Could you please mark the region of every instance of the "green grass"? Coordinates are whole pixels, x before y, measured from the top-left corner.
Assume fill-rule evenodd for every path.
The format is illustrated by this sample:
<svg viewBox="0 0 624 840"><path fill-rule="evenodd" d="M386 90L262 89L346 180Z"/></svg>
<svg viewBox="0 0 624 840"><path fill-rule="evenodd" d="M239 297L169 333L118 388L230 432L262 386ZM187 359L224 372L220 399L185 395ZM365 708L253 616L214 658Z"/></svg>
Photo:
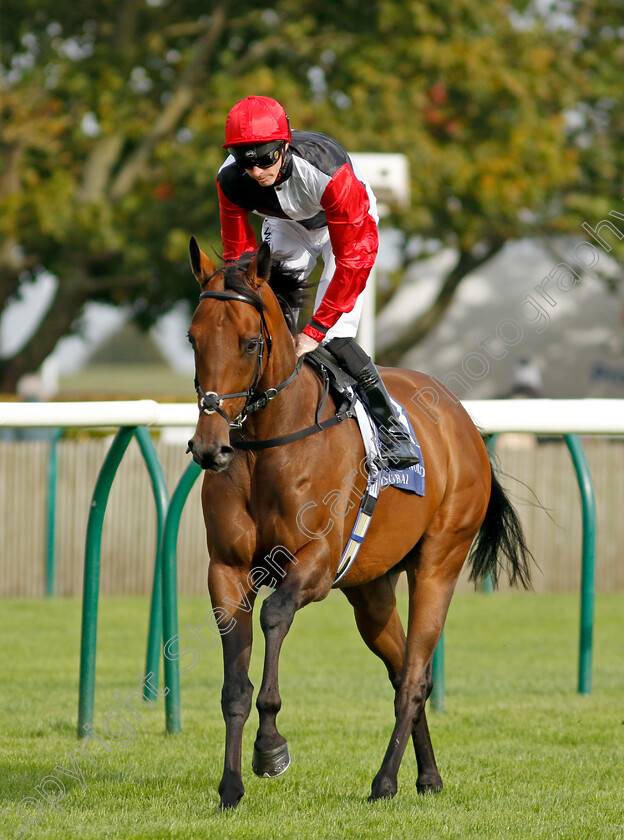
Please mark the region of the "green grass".
<svg viewBox="0 0 624 840"><path fill-rule="evenodd" d="M520 838L605 839L624 837L624 593L597 596L592 696L576 694L578 598L566 595L474 595L454 599L446 630L446 715L429 713L431 733L445 787L437 797L417 797L415 759L409 745L399 776L399 793L394 800L370 804L365 801L386 747L392 725L392 694L382 665L361 643L345 599L336 592L322 604L309 606L297 616L282 653L280 729L288 739L294 762L286 774L275 780L256 779L250 768L257 716L254 708L245 733L243 766L246 794L236 812L219 813L217 791L223 756L223 725L220 712L221 660L219 649L204 650L197 668L182 676L183 733L175 737L165 736L163 703L142 712L133 743L114 744L109 754L94 746L95 766L77 755L86 788L66 776L67 790L60 814L50 807L22 836L37 838L215 838L292 839L321 838ZM78 600L7 601L0 608L0 744L0 838L16 839L22 826L16 810L22 800L36 796L35 786L58 765L69 769L68 753L75 748L80 610ZM116 707L112 691L125 695L137 685L134 674L143 669L147 600L116 598L103 600L100 609L95 725ZM181 600L180 625L205 623L208 599ZM262 644L259 630L251 680L259 685ZM37 820L36 805L22 803L24 817Z"/></svg>

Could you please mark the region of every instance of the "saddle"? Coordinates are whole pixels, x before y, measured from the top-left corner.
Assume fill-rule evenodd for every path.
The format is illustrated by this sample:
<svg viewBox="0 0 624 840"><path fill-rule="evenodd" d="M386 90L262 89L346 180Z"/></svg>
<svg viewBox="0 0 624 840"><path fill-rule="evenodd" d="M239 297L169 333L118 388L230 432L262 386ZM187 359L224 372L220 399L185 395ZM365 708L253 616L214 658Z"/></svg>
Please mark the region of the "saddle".
<svg viewBox="0 0 624 840"><path fill-rule="evenodd" d="M371 522L379 495L384 486L395 484L403 489L424 495L424 468L419 465L422 476L418 476L420 486L417 489L411 479L416 478L416 467L405 471L395 471L379 465L380 449L374 422L363 402L358 399L356 390L357 382L337 366L333 358L321 348L317 349L304 355L305 360L313 369L325 384L326 394L331 393L339 409L338 413L346 411L346 415L357 419L367 455L369 472L366 488L360 501L360 505L352 531L340 559L333 584L334 588L348 572L355 560ZM321 402L321 406L325 405L326 397ZM397 409L404 410L396 403Z"/></svg>
<svg viewBox="0 0 624 840"><path fill-rule="evenodd" d="M351 398L356 388L356 380L343 371L336 363L331 355L320 347L305 354L304 360L317 374L325 384L338 406L347 398Z"/></svg>

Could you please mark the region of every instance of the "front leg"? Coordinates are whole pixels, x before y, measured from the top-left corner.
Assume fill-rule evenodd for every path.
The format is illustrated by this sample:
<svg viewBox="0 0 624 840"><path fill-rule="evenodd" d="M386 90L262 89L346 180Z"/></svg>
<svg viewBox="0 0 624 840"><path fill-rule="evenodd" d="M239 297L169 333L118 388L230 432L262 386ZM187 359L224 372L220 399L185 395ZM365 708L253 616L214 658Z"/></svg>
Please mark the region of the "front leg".
<svg viewBox="0 0 624 840"><path fill-rule="evenodd" d="M223 775L219 787L220 809L235 808L244 794L241 770L242 734L251 709L253 686L248 676L252 639L252 615L255 593L249 590L246 580L240 578L240 571L222 564L211 563L209 574L209 586L213 608L219 609L224 671L221 705L226 728L225 754ZM229 615L225 615L226 610L230 610Z"/></svg>
<svg viewBox="0 0 624 840"><path fill-rule="evenodd" d="M260 622L265 638L265 652L262 684L257 699L257 706L259 714L259 726L253 754L253 769L257 776L270 777L280 775L288 768L290 761L286 739L279 732L276 725L276 718L281 706L278 677L279 658L281 647L291 625L296 611L310 602L325 599L331 588L332 578L326 559L328 552L323 540L322 541L310 544L301 549L288 565L286 576L277 589L264 601L261 611Z"/></svg>
<svg viewBox="0 0 624 840"><path fill-rule="evenodd" d="M290 586L276 591L266 598L261 609L260 622L265 638L265 653L262 685L256 703L259 714L259 726L253 752L252 767L255 774L261 777L273 777L285 772L291 762L286 739L277 731L276 718L281 706L278 679L279 656L283 641L292 623L296 609L296 601Z"/></svg>

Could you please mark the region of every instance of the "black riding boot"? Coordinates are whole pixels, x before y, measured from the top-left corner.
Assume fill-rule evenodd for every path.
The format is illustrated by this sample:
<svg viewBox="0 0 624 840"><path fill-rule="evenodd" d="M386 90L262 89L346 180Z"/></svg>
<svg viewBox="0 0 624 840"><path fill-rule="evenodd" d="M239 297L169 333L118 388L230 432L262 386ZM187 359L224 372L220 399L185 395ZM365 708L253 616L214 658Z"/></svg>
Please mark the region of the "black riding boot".
<svg viewBox="0 0 624 840"><path fill-rule="evenodd" d="M398 418L384 384L373 361L353 338L336 338L329 341L324 347L336 360L341 368L356 380L358 394L365 401L378 428L380 439L383 445L383 456L393 469L404 469L420 462L419 456L413 443Z"/></svg>

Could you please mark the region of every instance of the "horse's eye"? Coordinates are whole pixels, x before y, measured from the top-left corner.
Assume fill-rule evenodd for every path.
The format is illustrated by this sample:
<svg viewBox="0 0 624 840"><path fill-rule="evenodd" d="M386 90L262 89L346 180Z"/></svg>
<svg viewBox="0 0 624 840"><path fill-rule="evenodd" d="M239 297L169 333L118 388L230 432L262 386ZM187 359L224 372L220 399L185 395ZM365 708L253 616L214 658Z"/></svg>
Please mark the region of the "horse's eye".
<svg viewBox="0 0 624 840"><path fill-rule="evenodd" d="M258 348L259 343L259 339L255 338L254 339L248 340L245 344L245 352L250 354L256 352Z"/></svg>
<svg viewBox="0 0 624 840"><path fill-rule="evenodd" d="M187 333L187 338L192 348L195 349L195 341L193 336L191 333Z"/></svg>

